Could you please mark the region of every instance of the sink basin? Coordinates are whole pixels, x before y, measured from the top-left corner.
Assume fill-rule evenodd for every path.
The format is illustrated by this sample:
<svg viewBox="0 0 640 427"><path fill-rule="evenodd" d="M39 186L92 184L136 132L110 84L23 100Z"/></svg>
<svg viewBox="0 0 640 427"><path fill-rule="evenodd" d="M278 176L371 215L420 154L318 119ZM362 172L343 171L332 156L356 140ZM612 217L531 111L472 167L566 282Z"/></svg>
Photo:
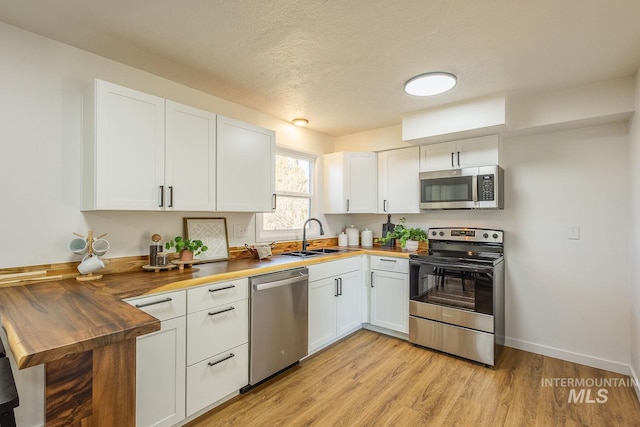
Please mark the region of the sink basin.
<svg viewBox="0 0 640 427"><path fill-rule="evenodd" d="M304 257L308 257L321 255L321 253L310 251L295 251L291 252L286 252L281 254L284 255L289 256Z"/></svg>
<svg viewBox="0 0 640 427"><path fill-rule="evenodd" d="M343 249L322 248L321 248L317 249L315 249L308 251L310 252L326 254L334 253L343 251Z"/></svg>
<svg viewBox="0 0 640 427"><path fill-rule="evenodd" d="M282 253L282 255L291 256L304 257L308 257L334 253L343 251L342 249L322 248L317 249L304 251L298 251L288 252Z"/></svg>

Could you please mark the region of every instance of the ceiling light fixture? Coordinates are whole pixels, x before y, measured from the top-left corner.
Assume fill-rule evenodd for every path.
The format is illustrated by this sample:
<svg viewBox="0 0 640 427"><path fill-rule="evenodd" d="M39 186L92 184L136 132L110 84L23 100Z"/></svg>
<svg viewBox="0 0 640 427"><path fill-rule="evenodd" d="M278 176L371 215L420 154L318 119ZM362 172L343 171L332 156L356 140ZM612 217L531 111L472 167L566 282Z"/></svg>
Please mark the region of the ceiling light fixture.
<svg viewBox="0 0 640 427"><path fill-rule="evenodd" d="M440 94L450 90L457 84L457 79L455 75L447 72L430 72L415 76L408 80L404 85L404 89L407 94L415 96L430 96Z"/></svg>
<svg viewBox="0 0 640 427"><path fill-rule="evenodd" d="M308 124L308 120L303 118L296 118L292 120L292 122L295 126L302 127L306 126Z"/></svg>

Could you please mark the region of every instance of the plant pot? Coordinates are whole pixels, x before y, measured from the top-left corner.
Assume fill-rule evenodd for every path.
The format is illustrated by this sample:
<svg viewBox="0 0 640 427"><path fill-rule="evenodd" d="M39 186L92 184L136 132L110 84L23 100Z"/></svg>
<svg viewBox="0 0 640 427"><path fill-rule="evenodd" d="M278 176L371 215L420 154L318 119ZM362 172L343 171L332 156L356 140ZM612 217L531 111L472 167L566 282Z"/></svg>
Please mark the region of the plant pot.
<svg viewBox="0 0 640 427"><path fill-rule="evenodd" d="M186 250L182 250L180 254L180 260L183 261L192 261L194 256L194 253L191 251Z"/></svg>
<svg viewBox="0 0 640 427"><path fill-rule="evenodd" d="M407 240L405 245L405 249L412 252L415 251L417 251L419 246L419 241L415 240Z"/></svg>

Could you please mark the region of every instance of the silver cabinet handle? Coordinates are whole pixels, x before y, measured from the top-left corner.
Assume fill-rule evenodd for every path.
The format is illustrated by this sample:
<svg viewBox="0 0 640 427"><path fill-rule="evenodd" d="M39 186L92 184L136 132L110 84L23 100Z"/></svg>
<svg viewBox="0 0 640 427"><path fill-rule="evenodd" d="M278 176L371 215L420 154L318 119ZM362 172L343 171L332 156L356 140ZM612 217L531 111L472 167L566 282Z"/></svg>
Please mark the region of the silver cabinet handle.
<svg viewBox="0 0 640 427"><path fill-rule="evenodd" d="M167 298L160 300L144 303L134 305L136 306L134 307L141 308L154 305L172 301L172 298L168 297Z"/></svg>
<svg viewBox="0 0 640 427"><path fill-rule="evenodd" d="M347 206L346 211L349 212L350 208L350 203L349 199L346 200Z"/></svg>
<svg viewBox="0 0 640 427"><path fill-rule="evenodd" d="M375 287L374 286L374 273L372 270L371 274L370 283L371 288Z"/></svg>
<svg viewBox="0 0 640 427"><path fill-rule="evenodd" d="M386 200L383 200L383 212L388 212L388 200L384 199Z"/></svg>
<svg viewBox="0 0 640 427"><path fill-rule="evenodd" d="M459 168L460 165L460 151L458 151L457 154L457 164Z"/></svg>
<svg viewBox="0 0 640 427"><path fill-rule="evenodd" d="M168 207L173 207L174 191L173 185L168 187L169 191L169 195L170 195L169 199L169 203Z"/></svg>
<svg viewBox="0 0 640 427"><path fill-rule="evenodd" d="M208 315L213 316L227 312L234 310L235 310L235 307L231 306L229 308L213 312L208 312Z"/></svg>
<svg viewBox="0 0 640 427"><path fill-rule="evenodd" d="M454 167L455 167L454 162L454 154L455 153L451 152L451 166Z"/></svg>
<svg viewBox="0 0 640 427"><path fill-rule="evenodd" d="M342 278L338 278L338 284L339 288L338 295L341 296L343 295Z"/></svg>
<svg viewBox="0 0 640 427"><path fill-rule="evenodd" d="M380 261L385 262L394 262L394 263L398 261L395 259L387 259L381 258Z"/></svg>
<svg viewBox="0 0 640 427"><path fill-rule="evenodd" d="M214 293L212 292L216 292L231 289L235 288L235 285L229 285L231 286L222 287L222 288L210 289L207 291Z"/></svg>
<svg viewBox="0 0 640 427"><path fill-rule="evenodd" d="M216 365L232 358L236 356L232 353L229 354L229 355L217 361L213 362L208 362L208 366L214 366Z"/></svg>
<svg viewBox="0 0 640 427"><path fill-rule="evenodd" d="M277 207L277 194L274 193L272 196L272 210L274 210L275 211Z"/></svg>
<svg viewBox="0 0 640 427"><path fill-rule="evenodd" d="M337 278L335 278L334 281L334 296L337 297L339 296L338 283L339 279Z"/></svg>
<svg viewBox="0 0 640 427"><path fill-rule="evenodd" d="M160 190L160 202L159 207L163 207L164 205L164 185L161 185L159 186Z"/></svg>

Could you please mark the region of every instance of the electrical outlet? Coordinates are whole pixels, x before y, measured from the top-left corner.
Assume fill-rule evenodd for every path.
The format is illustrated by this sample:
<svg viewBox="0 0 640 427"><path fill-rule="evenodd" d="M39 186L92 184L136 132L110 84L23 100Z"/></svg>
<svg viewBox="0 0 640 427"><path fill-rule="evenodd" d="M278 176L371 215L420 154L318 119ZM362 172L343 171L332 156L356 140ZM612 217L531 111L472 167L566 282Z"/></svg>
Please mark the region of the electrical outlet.
<svg viewBox="0 0 640 427"><path fill-rule="evenodd" d="M578 225L571 225L567 226L567 239L574 240L579 240L580 238L580 226Z"/></svg>
<svg viewBox="0 0 640 427"><path fill-rule="evenodd" d="M244 224L234 224L233 227L234 232L233 237L238 238L248 237L248 225Z"/></svg>

